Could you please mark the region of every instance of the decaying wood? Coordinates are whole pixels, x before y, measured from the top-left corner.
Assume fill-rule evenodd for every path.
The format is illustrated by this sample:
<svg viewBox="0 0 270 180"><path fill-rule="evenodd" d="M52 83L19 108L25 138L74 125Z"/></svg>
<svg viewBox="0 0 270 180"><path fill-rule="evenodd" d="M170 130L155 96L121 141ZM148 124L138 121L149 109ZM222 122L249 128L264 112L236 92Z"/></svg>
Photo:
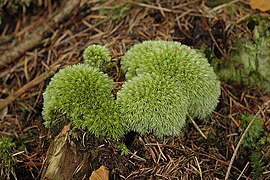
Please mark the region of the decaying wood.
<svg viewBox="0 0 270 180"><path fill-rule="evenodd" d="M27 36L21 41L17 43L12 47L4 52L0 57L0 68L2 68L6 66L17 58L24 54L27 51L33 48L42 42L42 38L43 40L52 30L57 28L60 22L61 22L69 16L75 8L79 5L80 1L78 0L67 0L66 2L59 11L52 15L52 17L48 17L48 19L44 24L44 25L38 28L31 34Z"/></svg>
<svg viewBox="0 0 270 180"><path fill-rule="evenodd" d="M75 143L72 143L69 137L70 128L69 124L63 128L63 129L59 134L50 144L49 148L47 152L47 157L44 166L41 178L43 180L53 180L58 179L56 180L77 179L83 179L83 175L84 177L87 169L86 162L87 154L85 153L78 152L78 149Z"/></svg>

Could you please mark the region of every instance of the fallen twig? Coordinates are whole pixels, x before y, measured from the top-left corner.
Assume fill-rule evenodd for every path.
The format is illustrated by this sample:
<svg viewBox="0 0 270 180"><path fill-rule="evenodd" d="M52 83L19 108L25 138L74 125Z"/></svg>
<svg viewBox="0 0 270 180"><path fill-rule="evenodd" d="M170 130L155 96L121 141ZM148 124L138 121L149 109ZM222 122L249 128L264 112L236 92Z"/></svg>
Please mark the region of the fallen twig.
<svg viewBox="0 0 270 180"><path fill-rule="evenodd" d="M45 72L34 79L28 83L23 86L14 93L10 95L6 98L2 100L0 106L0 110L2 109L12 102L28 90L33 87L37 85L52 75L53 75L60 65L56 65L58 66L54 66L46 72Z"/></svg>
<svg viewBox="0 0 270 180"><path fill-rule="evenodd" d="M63 7L62 5L60 9L60 10L55 13L52 17L51 19L49 16L47 22L44 22L43 26L42 26L38 28L32 33L27 36L21 41L17 43L12 47L4 52L0 57L0 69L6 66L17 58L18 58L22 55L27 51L33 48L43 41L41 40L44 39L56 26L71 14L74 9L74 8L78 6L80 2L79 0L67 0Z"/></svg>
<svg viewBox="0 0 270 180"><path fill-rule="evenodd" d="M188 116L191 121L192 122L194 126L202 136L203 136L206 140L207 138L201 130L194 120L191 116Z"/></svg>
<svg viewBox="0 0 270 180"><path fill-rule="evenodd" d="M265 102L262 107L260 107L258 112L255 115L251 121L248 126L245 130L240 139L234 151L232 158L231 158L229 166L226 173L225 180L227 180L229 177L231 168L237 153L240 147L240 146L244 139L246 135L252 124L259 114L265 109L269 106L270 100L266 102Z"/></svg>

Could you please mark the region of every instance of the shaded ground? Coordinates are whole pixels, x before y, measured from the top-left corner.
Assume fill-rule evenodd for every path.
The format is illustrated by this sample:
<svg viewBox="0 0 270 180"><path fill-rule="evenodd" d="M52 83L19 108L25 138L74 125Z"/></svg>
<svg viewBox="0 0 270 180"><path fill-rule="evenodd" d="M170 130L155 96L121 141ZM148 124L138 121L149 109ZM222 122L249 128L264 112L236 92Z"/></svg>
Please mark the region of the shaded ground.
<svg viewBox="0 0 270 180"><path fill-rule="evenodd" d="M11 138L16 144L16 165L14 171L18 179L39 179L40 177L49 144L48 131L44 126L41 114L42 108L42 94L51 78L45 78L43 73L54 67L58 69L77 63L82 62L82 53L86 46L96 43L102 44L109 48L115 65L111 70L110 74L115 82L115 91L119 90L124 81L124 75L119 68L119 63L124 53L133 45L144 40L157 39L178 41L196 48L206 46L206 56L211 57L226 57L232 43L244 33L252 32L252 23L247 23L248 19L254 15L270 17L269 13L262 13L252 10L245 1L236 1L225 3L221 3L209 1L192 1L176 0L171 2L163 1L115 1L104 2L96 1L81 2L68 19L50 31L47 37L37 46L29 51L12 63L0 70L0 98L4 99L17 92L23 85L28 84L35 78L43 78L41 82L27 89L17 98L13 102L8 104L8 112L0 123L0 134ZM205 139L191 123L187 125L181 137L158 139L150 135L142 136L135 134L126 137L126 144L130 151L128 155L122 156L114 143L109 141L99 141L89 135L79 134L79 142L86 141L92 151L85 180L90 175L92 171L104 164L110 171L110 178L115 179L125 178L135 179L224 179L227 170L231 159L242 132L241 125L241 114L256 114L263 103L267 102L270 98L269 94L264 93L252 86L246 87L233 83L222 82L222 92L219 104L212 116L204 121L196 121L199 127L208 139ZM17 15L3 15L7 20L1 26L0 52L3 53L17 42L22 41L38 27L43 26L48 16L60 8L59 2L46 1L42 7L31 7ZM230 178L235 179L239 178L250 179L257 177L259 179L270 179L270 161L264 164L263 172L258 172L252 166L251 153L256 150L240 148L231 170ZM269 117L270 113L269 108L265 107L260 113L264 123L265 134L269 134L270 128ZM264 161L270 157L270 151L264 151ZM260 149L268 149L270 145L264 144ZM93 152L98 147L98 151Z"/></svg>

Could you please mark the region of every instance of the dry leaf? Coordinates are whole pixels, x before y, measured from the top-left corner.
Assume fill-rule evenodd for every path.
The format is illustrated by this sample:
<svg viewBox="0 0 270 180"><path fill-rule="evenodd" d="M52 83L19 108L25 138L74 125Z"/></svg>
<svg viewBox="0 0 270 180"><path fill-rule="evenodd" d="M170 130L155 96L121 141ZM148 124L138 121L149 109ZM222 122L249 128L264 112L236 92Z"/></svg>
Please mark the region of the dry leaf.
<svg viewBox="0 0 270 180"><path fill-rule="evenodd" d="M91 176L90 176L89 180L109 180L109 172L106 168L105 166L101 166L100 168L92 172Z"/></svg>
<svg viewBox="0 0 270 180"><path fill-rule="evenodd" d="M0 109L0 120L4 119L5 115L6 116L8 112L8 106L6 106L2 109ZM4 100L0 99L0 102Z"/></svg>
<svg viewBox="0 0 270 180"><path fill-rule="evenodd" d="M255 10L256 9L258 9L262 11L266 11L270 10L270 1L268 0L250 0L249 5L250 3L251 8Z"/></svg>

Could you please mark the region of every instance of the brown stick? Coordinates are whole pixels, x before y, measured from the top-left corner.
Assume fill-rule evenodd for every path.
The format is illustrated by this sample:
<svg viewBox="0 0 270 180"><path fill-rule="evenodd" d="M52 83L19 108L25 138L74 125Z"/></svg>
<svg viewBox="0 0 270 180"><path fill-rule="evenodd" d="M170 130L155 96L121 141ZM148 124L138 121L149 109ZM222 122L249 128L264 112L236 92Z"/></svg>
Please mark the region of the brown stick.
<svg viewBox="0 0 270 180"><path fill-rule="evenodd" d="M80 0L67 0L63 7L59 8L61 9L55 13L52 18L48 17L48 21L43 24L45 25L38 28L31 34L30 34L24 38L21 42L17 43L12 47L4 52L0 57L0 69L6 66L13 61L21 56L27 51L33 48L39 44L51 31L56 26L62 21L70 15L76 6L78 6L80 2Z"/></svg>
<svg viewBox="0 0 270 180"><path fill-rule="evenodd" d="M14 93L10 95L2 101L1 102L0 106L0 110L12 102L28 90L33 87L37 85L49 77L54 74L54 73L57 69L59 66L59 65L51 68L51 69L44 73L40 75L28 83L23 86Z"/></svg>
<svg viewBox="0 0 270 180"><path fill-rule="evenodd" d="M258 111L250 122L249 124L242 135L235 149L232 157L230 161L229 166L226 173L225 180L228 180L229 179L230 171L232 167L234 161L236 157L236 156L241 144L243 141L248 131L251 127L252 124L259 115L259 114L264 111L262 110L268 109L270 102L270 100L266 102L262 105L263 106L259 108L259 111Z"/></svg>

